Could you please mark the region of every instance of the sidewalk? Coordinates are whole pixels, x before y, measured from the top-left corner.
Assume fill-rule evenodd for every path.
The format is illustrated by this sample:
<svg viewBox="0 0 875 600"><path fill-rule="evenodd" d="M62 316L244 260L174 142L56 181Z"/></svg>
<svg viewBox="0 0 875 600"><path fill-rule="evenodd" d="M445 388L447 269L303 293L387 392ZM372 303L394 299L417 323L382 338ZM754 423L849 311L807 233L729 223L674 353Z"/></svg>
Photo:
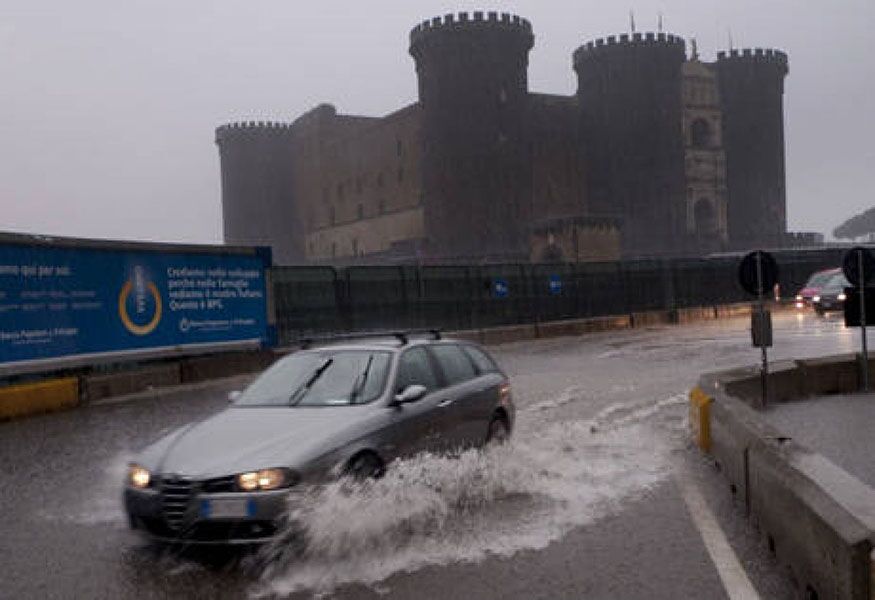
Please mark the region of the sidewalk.
<svg viewBox="0 0 875 600"><path fill-rule="evenodd" d="M764 413L768 421L781 432L825 456L830 460L870 486L875 487L875 436L872 431L875 426L875 393L863 394L827 396L773 405Z"/></svg>

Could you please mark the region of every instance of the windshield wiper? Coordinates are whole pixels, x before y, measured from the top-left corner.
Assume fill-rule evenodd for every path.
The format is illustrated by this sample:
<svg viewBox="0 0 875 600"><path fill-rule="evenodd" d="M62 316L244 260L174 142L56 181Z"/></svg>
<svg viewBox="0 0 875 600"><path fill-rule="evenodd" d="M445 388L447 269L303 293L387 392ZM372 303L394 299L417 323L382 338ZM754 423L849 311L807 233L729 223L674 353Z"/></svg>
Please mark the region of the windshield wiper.
<svg viewBox="0 0 875 600"><path fill-rule="evenodd" d="M294 406L301 402L306 395L306 394L315 383L330 366L334 362L334 358L327 358L320 366L316 368L308 379L292 393L289 399L288 406Z"/></svg>
<svg viewBox="0 0 875 600"><path fill-rule="evenodd" d="M370 355L366 365L362 373L357 378L349 397L349 404L354 404L357 398L363 390L367 381L368 375L374 359L374 355Z"/></svg>

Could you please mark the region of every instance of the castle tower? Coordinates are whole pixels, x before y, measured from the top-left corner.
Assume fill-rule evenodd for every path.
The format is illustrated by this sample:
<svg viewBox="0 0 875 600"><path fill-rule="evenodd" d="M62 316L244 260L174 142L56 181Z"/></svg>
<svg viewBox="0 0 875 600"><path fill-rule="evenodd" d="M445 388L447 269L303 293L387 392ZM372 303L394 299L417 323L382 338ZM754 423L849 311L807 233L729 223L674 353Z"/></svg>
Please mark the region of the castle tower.
<svg viewBox="0 0 875 600"><path fill-rule="evenodd" d="M578 99L581 112L581 140L589 171L589 203L594 214L613 215L622 219L622 252L626 256L681 253L686 233L686 205L684 146L682 131L682 67L686 59L685 42L681 37L659 33L637 34L612 36L582 45L574 54L574 68L578 76Z"/></svg>
<svg viewBox="0 0 875 600"><path fill-rule="evenodd" d="M224 239L227 245L261 245L272 246L275 260L281 263L297 262L304 258L304 234L293 196L293 141L292 130L288 124L265 122L246 122L224 125L216 129L216 142L219 148L221 175Z"/></svg>
<svg viewBox="0 0 875 600"><path fill-rule="evenodd" d="M507 258L527 256L527 225L531 213L532 181L531 153L527 131L529 99L527 73L529 52L535 43L531 25L526 19L506 14L476 12L464 13L427 20L414 28L410 35L410 53L415 60L419 83L419 99L422 111L422 195L430 254L434 256L479 258L501 255Z"/></svg>
<svg viewBox="0 0 875 600"><path fill-rule="evenodd" d="M723 115L723 132L726 161L728 189L728 223L730 243L734 248L745 249L757 246L776 246L782 243L786 229L786 190L783 103L784 80L788 72L787 54L776 50L746 49L718 53L717 69Z"/></svg>

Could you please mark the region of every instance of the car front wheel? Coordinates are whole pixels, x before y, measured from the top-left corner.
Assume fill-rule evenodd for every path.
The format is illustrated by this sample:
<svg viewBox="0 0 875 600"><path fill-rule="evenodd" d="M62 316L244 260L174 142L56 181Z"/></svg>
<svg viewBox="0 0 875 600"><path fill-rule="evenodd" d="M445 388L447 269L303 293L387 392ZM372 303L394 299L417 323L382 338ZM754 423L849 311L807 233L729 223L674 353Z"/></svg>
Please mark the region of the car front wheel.
<svg viewBox="0 0 875 600"><path fill-rule="evenodd" d="M347 475L358 481L362 481L371 478L380 478L384 473L384 467L382 461L374 454L369 452L365 452L360 454L351 460L347 468Z"/></svg>
<svg viewBox="0 0 875 600"><path fill-rule="evenodd" d="M487 445L501 445L507 442L510 436L510 431L506 420L500 416L496 416L490 423L486 441Z"/></svg>

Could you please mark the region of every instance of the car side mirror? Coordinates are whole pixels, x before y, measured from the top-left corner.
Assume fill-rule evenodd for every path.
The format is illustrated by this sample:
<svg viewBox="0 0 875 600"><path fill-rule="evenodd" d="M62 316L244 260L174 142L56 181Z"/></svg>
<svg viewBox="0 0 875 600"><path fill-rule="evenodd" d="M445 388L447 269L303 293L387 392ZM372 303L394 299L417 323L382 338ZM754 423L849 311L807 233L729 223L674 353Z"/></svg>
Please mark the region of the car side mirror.
<svg viewBox="0 0 875 600"><path fill-rule="evenodd" d="M242 395L242 392L238 390L234 390L229 392L227 397L229 402L229 403L233 403L237 401Z"/></svg>
<svg viewBox="0 0 875 600"><path fill-rule="evenodd" d="M393 404L397 406L415 402L421 399L429 392L425 386L414 384L415 385L410 385L401 392L395 396Z"/></svg>

